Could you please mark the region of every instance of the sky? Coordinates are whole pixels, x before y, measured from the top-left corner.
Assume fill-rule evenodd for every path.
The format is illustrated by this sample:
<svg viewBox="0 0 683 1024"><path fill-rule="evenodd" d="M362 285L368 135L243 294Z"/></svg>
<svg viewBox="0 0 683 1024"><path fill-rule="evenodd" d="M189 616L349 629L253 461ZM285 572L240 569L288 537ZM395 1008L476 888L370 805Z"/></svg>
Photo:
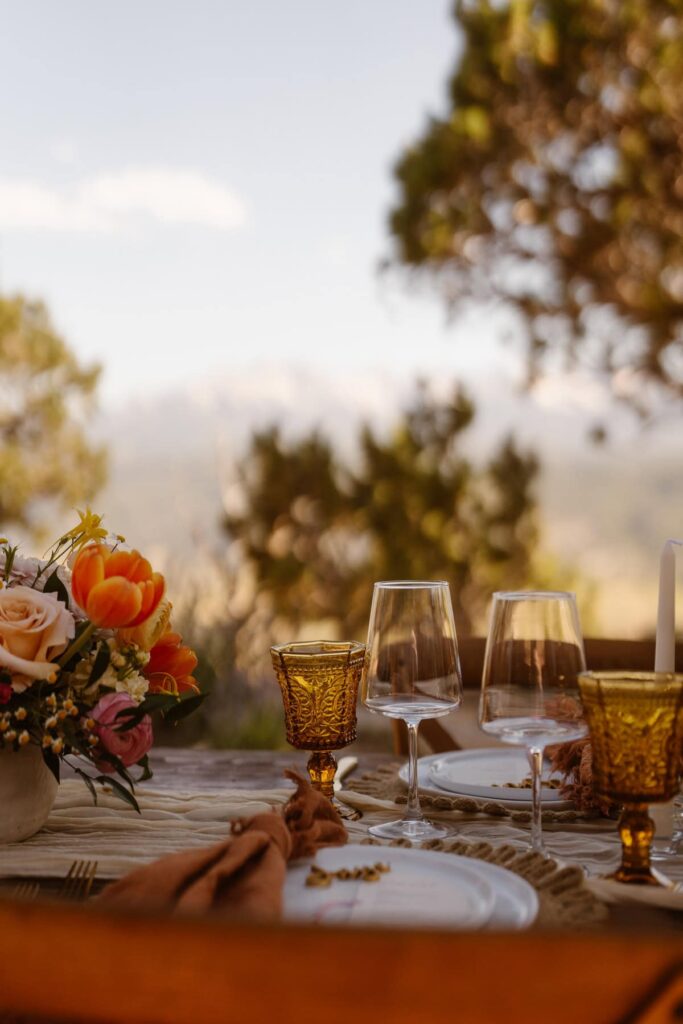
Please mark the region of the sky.
<svg viewBox="0 0 683 1024"><path fill-rule="evenodd" d="M447 0L351 0L343 5L304 0L118 2L115 6L78 0L6 2L0 4L6 40L0 72L3 102L0 111L0 283L4 290L21 290L46 298L58 327L82 358L104 363L102 394L108 402L160 392L193 376L206 377L237 366L282 362L352 372L390 366L400 372L479 369L489 357L494 336L487 317L458 344L432 295L410 295L399 278L378 274L378 262L391 251L385 221L394 192L390 168L431 114L443 108L447 77L453 66L459 42Z"/></svg>
<svg viewBox="0 0 683 1024"><path fill-rule="evenodd" d="M168 495L195 495L188 522L203 508L206 522L217 522L219 498L215 467L222 447L271 416L297 424L320 420L343 435L362 416L391 422L404 406L417 374L443 390L458 378L477 394L482 445L512 430L544 456L542 515L552 550L628 590L634 606L647 583L647 613L637 621L652 622L659 538L682 533L679 497L670 497L671 464L680 466L680 415L643 434L631 418L606 405L604 391L593 381L550 378L522 400L517 393L523 366L518 351L499 342L508 325L503 314L481 309L450 323L431 288L414 289L401 274L380 274L379 263L392 251L385 221L395 195L390 168L416 138L429 116L444 111L447 80L458 56L459 38L450 15L451 0L182 0L119 0L116 4L79 0L0 0L3 41L0 82L0 290L44 298L57 326L82 361L102 363L100 430L113 452L112 480L104 498L145 535L124 480L148 481L150 507L158 500L169 453L187 474L167 482ZM603 415L614 429L612 444L600 452L586 452L586 429ZM606 590L610 631L628 628L625 613ZM575 459L591 462L589 476L574 476ZM149 473L149 459L161 460L155 475Z"/></svg>

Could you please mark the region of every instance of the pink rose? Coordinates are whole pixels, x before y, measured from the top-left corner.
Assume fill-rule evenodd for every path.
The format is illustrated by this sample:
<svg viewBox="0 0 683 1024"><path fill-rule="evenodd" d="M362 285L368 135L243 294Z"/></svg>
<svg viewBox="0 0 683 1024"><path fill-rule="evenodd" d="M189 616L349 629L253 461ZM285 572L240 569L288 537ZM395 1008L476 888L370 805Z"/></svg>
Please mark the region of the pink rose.
<svg viewBox="0 0 683 1024"><path fill-rule="evenodd" d="M124 692L117 692L104 695L91 711L90 715L96 723L95 730L104 749L121 760L124 766L129 766L138 762L149 750L153 743L152 721L147 715L135 726L124 731L117 731L126 721L126 716L117 719L118 713L127 708L135 709L137 705L130 695ZM116 769L105 761L97 764L103 772L112 772Z"/></svg>

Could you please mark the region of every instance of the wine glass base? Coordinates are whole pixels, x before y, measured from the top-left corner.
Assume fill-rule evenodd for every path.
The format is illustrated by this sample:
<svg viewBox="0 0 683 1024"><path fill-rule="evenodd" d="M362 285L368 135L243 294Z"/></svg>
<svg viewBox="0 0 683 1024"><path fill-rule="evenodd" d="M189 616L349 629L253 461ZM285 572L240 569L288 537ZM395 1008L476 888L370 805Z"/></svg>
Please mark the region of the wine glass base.
<svg viewBox="0 0 683 1024"><path fill-rule="evenodd" d="M682 851L682 845L683 836L678 833L662 845L653 844L650 850L650 860L657 862L666 862L680 855Z"/></svg>
<svg viewBox="0 0 683 1024"><path fill-rule="evenodd" d="M407 839L412 842L422 842L427 840L444 838L453 834L453 830L447 827L441 826L423 819L415 820L401 819L394 821L372 826L368 830L369 834L376 838L389 839Z"/></svg>

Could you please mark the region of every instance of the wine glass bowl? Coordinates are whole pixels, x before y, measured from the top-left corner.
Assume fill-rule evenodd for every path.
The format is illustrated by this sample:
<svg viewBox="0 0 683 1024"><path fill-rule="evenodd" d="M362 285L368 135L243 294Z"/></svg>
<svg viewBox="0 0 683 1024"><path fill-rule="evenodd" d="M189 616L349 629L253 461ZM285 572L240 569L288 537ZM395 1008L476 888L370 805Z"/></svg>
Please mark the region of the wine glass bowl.
<svg viewBox="0 0 683 1024"><path fill-rule="evenodd" d="M678 793L680 765L679 761L683 731L683 674L628 672L584 672L579 678L580 693L591 736L593 781L597 794L623 807L619 828L622 841L622 862L616 872L609 877L622 882L645 885L667 885L667 881L650 868L650 847L655 827L647 812L647 804L671 800Z"/></svg>
<svg viewBox="0 0 683 1024"><path fill-rule="evenodd" d="M578 740L587 733L579 696L578 676L585 668L585 654L574 595L566 592L499 592L494 594L483 669L479 721L482 730L504 742L526 747L532 778L532 849L543 853L541 819L541 785L543 752L547 745Z"/></svg>
<svg viewBox="0 0 683 1024"><path fill-rule="evenodd" d="M271 647L271 658L283 699L287 740L294 748L312 751L307 766L312 785L332 800L336 761L331 751L344 747L356 739L356 707L358 688L365 657L365 645L354 642L313 641L282 644Z"/></svg>
<svg viewBox="0 0 683 1024"><path fill-rule="evenodd" d="M370 833L381 838L405 838L419 840L444 837L450 831L425 820L420 809L417 785L417 732L420 722L426 718L442 717L458 707L462 698L462 686L456 634L449 588L447 582L407 581L385 581L374 584L365 663L361 686L363 702L371 711L406 723L409 739L409 789L404 819L370 827Z"/></svg>

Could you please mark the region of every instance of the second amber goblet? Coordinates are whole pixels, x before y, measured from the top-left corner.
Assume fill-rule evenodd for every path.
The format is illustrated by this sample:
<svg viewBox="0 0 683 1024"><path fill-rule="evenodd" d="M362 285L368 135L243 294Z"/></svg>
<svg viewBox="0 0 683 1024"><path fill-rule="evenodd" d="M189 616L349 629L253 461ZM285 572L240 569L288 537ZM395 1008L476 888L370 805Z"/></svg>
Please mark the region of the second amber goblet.
<svg viewBox="0 0 683 1024"><path fill-rule="evenodd" d="M669 801L678 791L680 749L683 736L683 675L660 673L589 672L579 675L579 688L591 739L594 785L598 794L623 807L619 825L622 847L622 863L610 878L632 884L665 885L669 882L650 869L650 847L654 832L654 824L648 814L648 804Z"/></svg>
<svg viewBox="0 0 683 1024"><path fill-rule="evenodd" d="M365 645L354 642L315 641L283 644L271 647L271 657L283 698L287 740L294 748L311 751L307 766L312 785L332 800L336 761L331 751L344 747L356 739L356 705L358 688L365 656Z"/></svg>

